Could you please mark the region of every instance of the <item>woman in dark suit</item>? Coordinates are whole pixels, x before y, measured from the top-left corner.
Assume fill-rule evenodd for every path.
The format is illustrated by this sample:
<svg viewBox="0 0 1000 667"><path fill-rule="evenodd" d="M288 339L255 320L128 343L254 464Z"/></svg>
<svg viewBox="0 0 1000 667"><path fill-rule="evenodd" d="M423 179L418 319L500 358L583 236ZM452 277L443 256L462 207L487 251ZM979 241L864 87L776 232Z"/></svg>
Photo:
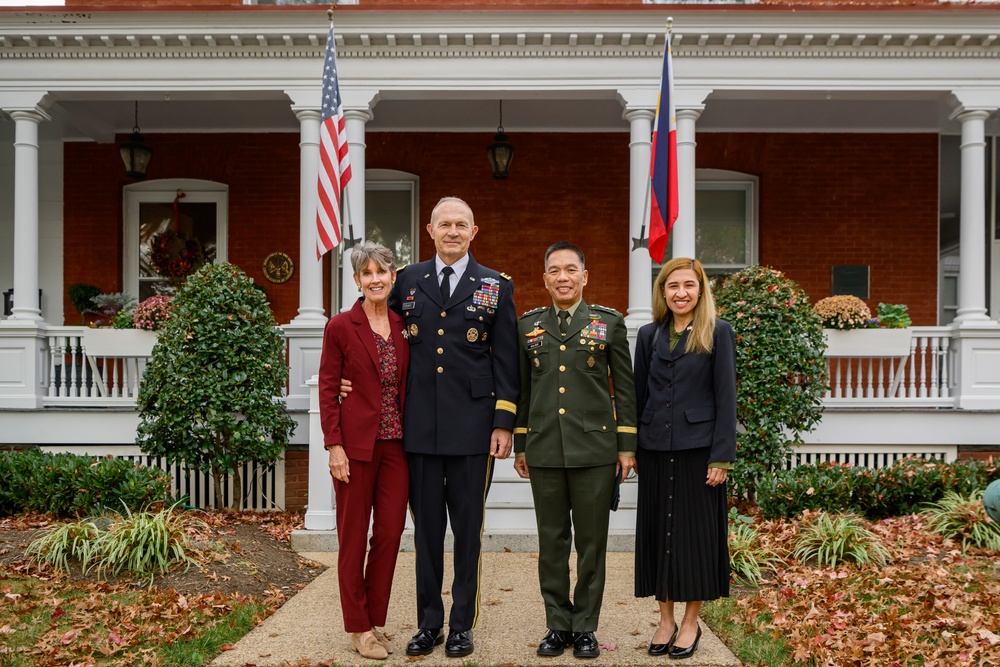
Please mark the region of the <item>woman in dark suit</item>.
<svg viewBox="0 0 1000 667"><path fill-rule="evenodd" d="M701 635L698 616L703 601L729 596L729 569L726 476L735 458L736 422L735 338L730 324L716 317L714 301L705 271L697 259L675 258L664 265L656 280L653 295L653 322L639 329L635 359L635 378L639 418L637 464L639 475L636 535L635 597L655 596L659 604L660 623L649 644L648 653L678 659L693 655ZM673 602L686 601L683 623L676 625Z"/></svg>
<svg viewBox="0 0 1000 667"><path fill-rule="evenodd" d="M354 247L351 254L354 278L362 294L350 311L336 315L326 323L319 372L320 413L325 446L329 453L329 467L334 479L338 540L338 577L345 630L351 634L351 646L365 658L384 660L393 649L387 637L377 628L385 624L394 570L404 523L408 490L408 466L402 443L402 419L409 354L402 318L387 307L389 293L395 278L395 264L391 250L367 241ZM341 379L350 380L354 390L340 401ZM375 509L370 549L365 563L369 523Z"/></svg>

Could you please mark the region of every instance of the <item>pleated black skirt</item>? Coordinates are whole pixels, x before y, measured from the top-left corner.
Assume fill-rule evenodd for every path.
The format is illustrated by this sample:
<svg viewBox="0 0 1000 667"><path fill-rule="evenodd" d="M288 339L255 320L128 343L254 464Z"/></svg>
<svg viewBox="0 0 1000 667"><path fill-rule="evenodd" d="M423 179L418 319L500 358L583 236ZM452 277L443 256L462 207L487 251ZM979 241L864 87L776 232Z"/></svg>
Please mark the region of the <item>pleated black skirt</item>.
<svg viewBox="0 0 1000 667"><path fill-rule="evenodd" d="M635 597L655 596L658 601L703 601L729 596L730 572L728 545L727 495L725 483L712 488L706 484L709 448L669 452L656 451L639 448L637 455L638 491L635 548Z"/></svg>

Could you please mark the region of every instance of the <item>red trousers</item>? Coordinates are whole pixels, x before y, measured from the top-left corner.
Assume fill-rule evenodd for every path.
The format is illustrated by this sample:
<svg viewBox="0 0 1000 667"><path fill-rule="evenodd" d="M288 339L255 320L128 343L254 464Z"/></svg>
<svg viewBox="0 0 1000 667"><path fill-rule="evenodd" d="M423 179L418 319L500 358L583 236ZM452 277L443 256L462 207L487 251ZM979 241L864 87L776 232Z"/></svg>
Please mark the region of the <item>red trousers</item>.
<svg viewBox="0 0 1000 667"><path fill-rule="evenodd" d="M376 440L371 462L349 459L349 483L334 480L339 548L338 557L338 572L340 595L345 628L347 632L365 632L376 626L385 626L395 566L405 520L409 481L406 455L400 440ZM366 560L366 547L370 524L372 534Z"/></svg>

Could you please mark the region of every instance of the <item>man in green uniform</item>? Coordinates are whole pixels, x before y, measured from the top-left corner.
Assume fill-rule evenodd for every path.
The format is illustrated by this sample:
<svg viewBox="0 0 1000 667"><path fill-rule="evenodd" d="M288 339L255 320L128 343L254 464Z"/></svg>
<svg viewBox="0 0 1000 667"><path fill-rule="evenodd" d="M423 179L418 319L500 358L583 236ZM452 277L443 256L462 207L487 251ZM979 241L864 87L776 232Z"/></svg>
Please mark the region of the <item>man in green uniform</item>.
<svg viewBox="0 0 1000 667"><path fill-rule="evenodd" d="M613 309L585 304L581 298L588 276L582 251L571 243L557 242L546 251L544 281L554 305L526 312L518 321L520 392L514 436L515 468L521 477L530 479L539 536L539 582L546 609L548 632L536 650L539 656L559 656L570 645L576 658L594 658L601 653L595 636L603 597L610 507L617 474L624 478L635 468L636 426L636 397L626 329L622 315ZM570 601L570 543L574 527L578 578Z"/></svg>

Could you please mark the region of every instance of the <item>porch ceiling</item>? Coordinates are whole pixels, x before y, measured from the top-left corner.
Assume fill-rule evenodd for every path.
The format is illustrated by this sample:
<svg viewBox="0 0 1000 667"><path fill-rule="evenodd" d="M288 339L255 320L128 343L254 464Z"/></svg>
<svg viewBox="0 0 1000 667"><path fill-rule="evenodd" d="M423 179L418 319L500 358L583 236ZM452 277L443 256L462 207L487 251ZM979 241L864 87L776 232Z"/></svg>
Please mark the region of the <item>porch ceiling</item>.
<svg viewBox="0 0 1000 667"><path fill-rule="evenodd" d="M947 119L954 105L949 95L938 91L886 93L811 92L807 94L759 91L749 94L719 91L709 96L697 124L698 132L958 132L958 124ZM299 125L288 100L281 92L229 93L225 95L180 93L117 93L112 96L58 94L48 110L53 121L41 124L42 137L52 139L111 142L116 134L130 133L134 123L134 101L139 100L139 125L143 134L234 132L299 132ZM453 93L423 93L420 99L402 99L389 94L374 106L374 119L366 125L369 132L495 132L499 118L499 99L503 99L503 126L509 135L526 132L629 132L620 100L605 98L543 97L537 93L530 98L522 93L495 91L456 99ZM13 122L0 116L0 135L12 138ZM993 121L992 132L1000 130Z"/></svg>

